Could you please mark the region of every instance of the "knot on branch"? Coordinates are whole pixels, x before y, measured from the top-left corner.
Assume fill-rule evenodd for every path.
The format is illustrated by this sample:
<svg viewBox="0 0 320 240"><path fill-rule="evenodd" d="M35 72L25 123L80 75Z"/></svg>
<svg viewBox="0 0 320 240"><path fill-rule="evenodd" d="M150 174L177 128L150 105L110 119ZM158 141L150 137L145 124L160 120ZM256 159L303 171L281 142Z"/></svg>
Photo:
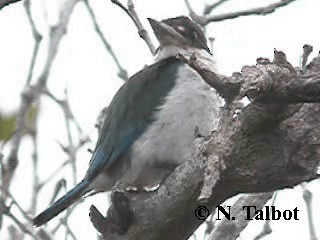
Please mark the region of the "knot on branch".
<svg viewBox="0 0 320 240"><path fill-rule="evenodd" d="M275 49L274 55L274 59L271 63L270 59L262 58L257 59L257 62L256 66L246 66L242 68L242 79L241 96L246 96L253 100L257 100L261 102L272 103L279 102L287 98L287 87L297 81L299 81L297 72L291 64L286 60L286 56L283 52L279 52Z"/></svg>

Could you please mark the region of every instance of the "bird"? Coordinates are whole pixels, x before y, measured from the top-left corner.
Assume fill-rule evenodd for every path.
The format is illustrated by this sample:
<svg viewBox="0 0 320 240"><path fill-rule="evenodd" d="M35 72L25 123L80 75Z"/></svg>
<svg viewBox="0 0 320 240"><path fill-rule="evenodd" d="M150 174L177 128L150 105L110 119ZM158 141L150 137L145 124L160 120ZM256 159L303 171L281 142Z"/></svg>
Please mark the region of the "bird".
<svg viewBox="0 0 320 240"><path fill-rule="evenodd" d="M104 115L97 142L90 161L88 169L82 181L52 205L33 219L33 225L38 226L45 224L89 192L100 192L111 191L120 181L129 187L125 189L137 190L137 186L152 191L156 191L166 178L176 167L187 159L194 143L196 132L207 137L216 129L221 103L218 93L191 67L177 56L181 55L188 58L194 54L208 58L212 57L208 47L206 38L200 26L184 15L159 21L148 17L149 22L160 45L156 51L154 62L129 78L114 96Z"/></svg>

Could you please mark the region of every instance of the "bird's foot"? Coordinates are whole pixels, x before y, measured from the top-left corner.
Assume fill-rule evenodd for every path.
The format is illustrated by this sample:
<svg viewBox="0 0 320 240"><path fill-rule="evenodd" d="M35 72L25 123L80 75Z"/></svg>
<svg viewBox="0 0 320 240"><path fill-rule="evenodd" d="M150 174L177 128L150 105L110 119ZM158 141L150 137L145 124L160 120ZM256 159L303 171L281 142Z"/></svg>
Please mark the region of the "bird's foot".
<svg viewBox="0 0 320 240"><path fill-rule="evenodd" d="M156 191L160 188L160 184L157 184L153 186L144 186L140 188L133 186L129 186L125 188L126 193L127 192L136 193L146 192L148 193Z"/></svg>
<svg viewBox="0 0 320 240"><path fill-rule="evenodd" d="M143 191L146 192L152 192L156 191L160 188L160 184L158 184L154 186L147 186L143 187Z"/></svg>

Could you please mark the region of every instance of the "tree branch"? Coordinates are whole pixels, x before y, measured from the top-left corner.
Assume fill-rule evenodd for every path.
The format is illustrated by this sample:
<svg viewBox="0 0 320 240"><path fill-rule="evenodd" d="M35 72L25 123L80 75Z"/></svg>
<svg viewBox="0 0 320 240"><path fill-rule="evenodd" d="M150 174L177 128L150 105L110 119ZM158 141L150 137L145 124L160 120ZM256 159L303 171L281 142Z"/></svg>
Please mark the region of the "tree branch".
<svg viewBox="0 0 320 240"><path fill-rule="evenodd" d="M232 221L229 220L224 217L214 229L214 230L209 237L208 240L225 239L237 239L237 238L245 227L249 224L250 220L246 220L247 216L245 211L243 211L243 206L255 206L257 210L263 208L266 203L272 196L274 192L268 192L270 193L265 193L251 194L247 196L243 196L239 198L236 202L231 208L232 216L236 216L236 219ZM251 212L250 218L254 218L254 212Z"/></svg>
<svg viewBox="0 0 320 240"><path fill-rule="evenodd" d="M206 4L204 10L204 15L210 14L212 11L224 3L230 0L220 0L212 4Z"/></svg>
<svg viewBox="0 0 320 240"><path fill-rule="evenodd" d="M118 59L113 49L110 44L104 36L101 30L94 13L93 10L90 5L88 0L83 0L91 18L93 22L95 30L98 35L103 43L103 44L108 52L109 52L111 56L118 68L118 75L121 79L126 80L128 79L128 75L127 71L123 68Z"/></svg>
<svg viewBox="0 0 320 240"><path fill-rule="evenodd" d="M136 11L132 0L128 0L127 6L129 7L127 9L122 3L117 0L111 0L111 2L115 4L125 11L127 14L132 20L136 26L137 27L139 36L145 41L149 49L153 56L155 54L155 50L156 50L152 42L148 32L145 30Z"/></svg>
<svg viewBox="0 0 320 240"><path fill-rule="evenodd" d="M307 189L307 187L305 183L302 183L301 186L303 190L303 198L305 202L307 210L309 227L310 239L311 240L316 240L318 239L316 235L315 227L313 218L312 203L312 196L313 198L311 191Z"/></svg>
<svg viewBox="0 0 320 240"><path fill-rule="evenodd" d="M224 21L225 20L230 19L234 19L242 16L257 15L266 15L272 13L278 9L278 8L283 7L297 0L281 0L278 2L262 7L258 7L250 9L238 11L237 12L225 13L217 15L207 16L201 16L195 13L192 9L188 0L185 0L186 2L187 7L190 13L191 18L196 22L203 26L204 26L212 22Z"/></svg>
<svg viewBox="0 0 320 240"><path fill-rule="evenodd" d="M263 238L265 236L272 233L272 230L270 224L271 220L269 219L267 219L264 224L262 231L254 238L254 240L258 240ZM275 192L273 198L271 205L272 206L274 206L277 196L278 192ZM270 212L271 210L268 212L271 214Z"/></svg>
<svg viewBox="0 0 320 240"><path fill-rule="evenodd" d="M59 23L55 26L51 28L49 39L47 57L44 64L43 68L39 77L34 85L27 85L23 91L21 95L21 100L18 112L16 117L17 121L16 130L11 140L12 146L11 150L8 156L6 164L4 164L5 172L2 177L3 185L9 189L11 179L13 175L18 164L18 151L20 147L21 142L26 126L26 120L27 114L31 105L38 99L43 89L45 88L47 81L51 68L53 62L57 53L59 45L63 36L64 36L66 32L66 28L69 21L70 16L78 0L70 0L65 2L60 13Z"/></svg>
<svg viewBox="0 0 320 240"><path fill-rule="evenodd" d="M221 114L218 130L210 139L196 138L193 151L188 160L176 168L161 187L154 193L142 194L122 193L121 197L117 194L112 197L113 203L108 211L107 218L98 217L99 225L104 224L105 228L103 232L104 239L185 239L191 236L202 222L195 217L195 210L199 205L204 206L211 212L220 204L230 197L240 193L267 192L288 187L292 187L304 181L308 181L318 178L316 171L320 161L320 105L311 103L297 104L289 104L276 99L273 103L266 97L272 95L280 96L279 86L285 83L287 87L297 81L295 91L304 87L306 83L316 85L320 74L320 57L315 58L306 68L306 72L302 73L294 68L286 61L285 56L282 52L275 51L275 56L272 62L266 59L259 59L256 66L244 67L241 74L239 74L241 95L237 96L227 104ZM313 91L310 97L292 96L292 91L281 87L282 98L294 103L304 100L311 102L318 102L318 97ZM217 164L224 167L217 168L213 178L205 178L205 170ZM247 96L251 99L251 103L245 107L238 108L237 100L243 96ZM204 186L212 186L211 191L205 191L207 196L198 200ZM242 229L246 223L239 223L241 227L235 229ZM252 93L252 86L260 86L258 89L254 88ZM224 89L229 86L222 84ZM214 77L213 82L218 80ZM204 68L209 71L209 67Z"/></svg>
<svg viewBox="0 0 320 240"><path fill-rule="evenodd" d="M32 34L35 42L33 50L32 57L29 68L28 76L27 78L26 85L29 85L32 79L32 76L36 60L41 41L42 41L42 36L39 32L36 27L33 19L31 13L30 4L31 6L30 0L25 0L24 2L24 6L30 26L31 26Z"/></svg>

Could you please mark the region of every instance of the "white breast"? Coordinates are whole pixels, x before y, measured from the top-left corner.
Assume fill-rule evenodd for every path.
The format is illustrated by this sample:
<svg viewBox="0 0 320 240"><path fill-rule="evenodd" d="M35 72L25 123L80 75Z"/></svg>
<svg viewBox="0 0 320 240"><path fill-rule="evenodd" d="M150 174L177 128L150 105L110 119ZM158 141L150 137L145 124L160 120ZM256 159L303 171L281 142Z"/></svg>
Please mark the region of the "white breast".
<svg viewBox="0 0 320 240"><path fill-rule="evenodd" d="M195 130L198 129L201 135L210 135L212 131L216 128L218 121L218 114L221 104L218 94L200 77L200 75L187 65L182 65L178 71L176 84L165 99L164 103L159 109L155 116L156 121L149 126L143 135L136 140L132 148L132 152L131 156L132 162L132 167L131 171L138 171L144 168L143 166L157 165L163 163L169 163L173 165L177 165L184 160L192 148L195 137Z"/></svg>

